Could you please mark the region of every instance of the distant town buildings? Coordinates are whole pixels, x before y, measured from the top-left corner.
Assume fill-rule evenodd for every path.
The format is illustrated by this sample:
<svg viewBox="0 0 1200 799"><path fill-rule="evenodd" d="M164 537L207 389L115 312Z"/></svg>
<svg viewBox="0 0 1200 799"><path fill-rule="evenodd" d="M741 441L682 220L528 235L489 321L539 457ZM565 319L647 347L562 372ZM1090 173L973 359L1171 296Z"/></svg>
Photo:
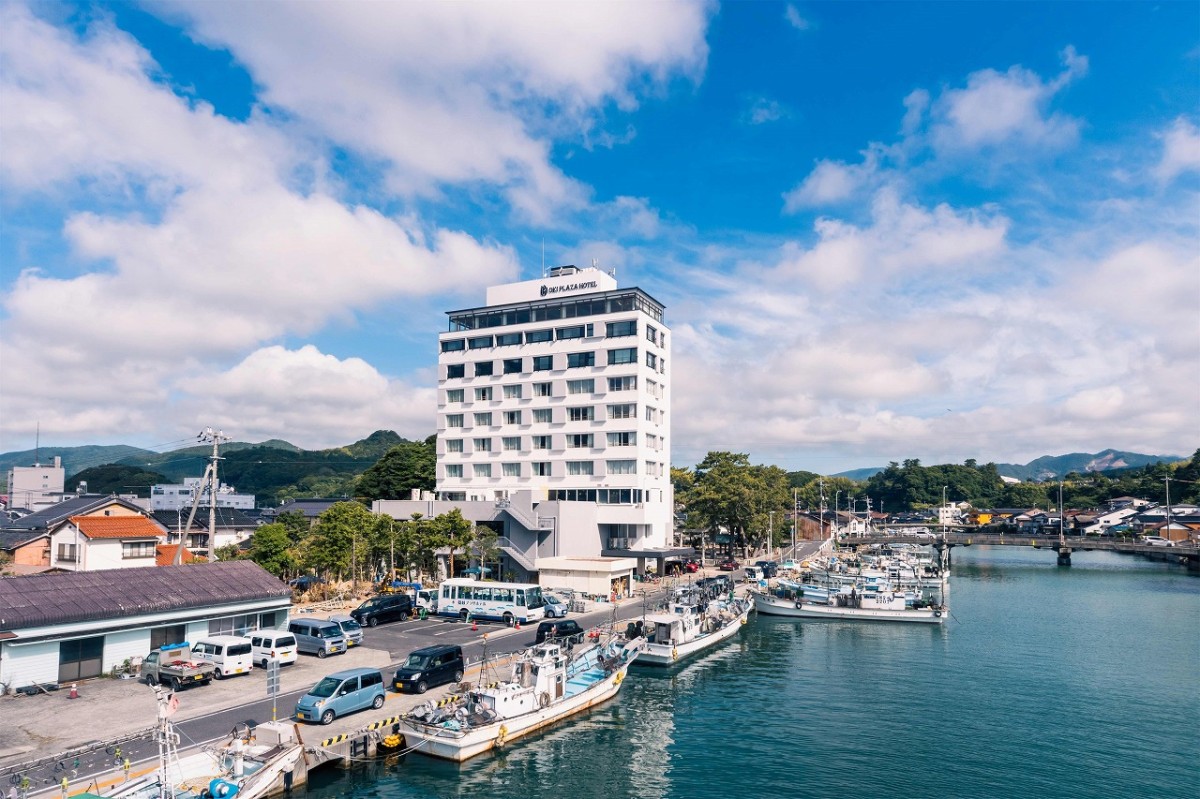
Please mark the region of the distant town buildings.
<svg viewBox="0 0 1200 799"><path fill-rule="evenodd" d="M11 467L7 475L8 497L8 508L35 511L46 506L60 501L64 492L65 474L60 457L55 457L53 465L37 464L29 467L15 466Z"/></svg>
<svg viewBox="0 0 1200 799"><path fill-rule="evenodd" d="M190 507L194 504L207 509L212 503L212 493L206 485L202 486L203 477L189 477L184 479L182 484L157 484L151 487L149 510L154 511L173 511ZM237 494L235 488L221 483L216 493L216 507L250 510L255 509L255 496L251 494Z"/></svg>

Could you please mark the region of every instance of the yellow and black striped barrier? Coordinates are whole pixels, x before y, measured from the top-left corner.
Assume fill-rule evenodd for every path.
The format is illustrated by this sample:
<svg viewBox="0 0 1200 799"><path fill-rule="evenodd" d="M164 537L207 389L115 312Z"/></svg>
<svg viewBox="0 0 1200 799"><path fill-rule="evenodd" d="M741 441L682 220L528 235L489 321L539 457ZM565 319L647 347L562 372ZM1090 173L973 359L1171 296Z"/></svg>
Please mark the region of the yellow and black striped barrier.
<svg viewBox="0 0 1200 799"><path fill-rule="evenodd" d="M347 740L355 735L354 733L344 733L322 741L321 743L321 747L326 748Z"/></svg>
<svg viewBox="0 0 1200 799"><path fill-rule="evenodd" d="M376 730L399 722L401 718L399 715L375 722L364 729L368 730Z"/></svg>
<svg viewBox="0 0 1200 799"><path fill-rule="evenodd" d="M450 695L438 701L435 706L441 708L453 704L462 698L458 695Z"/></svg>

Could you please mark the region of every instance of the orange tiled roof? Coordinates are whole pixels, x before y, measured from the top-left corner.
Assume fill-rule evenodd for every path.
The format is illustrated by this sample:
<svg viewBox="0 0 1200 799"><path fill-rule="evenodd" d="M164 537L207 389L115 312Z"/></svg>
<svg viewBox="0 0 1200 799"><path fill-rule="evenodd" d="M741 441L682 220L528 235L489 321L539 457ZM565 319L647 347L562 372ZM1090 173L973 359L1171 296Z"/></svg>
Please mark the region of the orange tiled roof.
<svg viewBox="0 0 1200 799"><path fill-rule="evenodd" d="M179 544L170 544L156 546L156 566L168 566L173 565L175 552ZM182 554L181 562L185 564L196 562L198 559L189 550L185 548Z"/></svg>
<svg viewBox="0 0 1200 799"><path fill-rule="evenodd" d="M159 538L164 535L164 531L150 520L142 516L70 516L70 520L88 539L142 539Z"/></svg>

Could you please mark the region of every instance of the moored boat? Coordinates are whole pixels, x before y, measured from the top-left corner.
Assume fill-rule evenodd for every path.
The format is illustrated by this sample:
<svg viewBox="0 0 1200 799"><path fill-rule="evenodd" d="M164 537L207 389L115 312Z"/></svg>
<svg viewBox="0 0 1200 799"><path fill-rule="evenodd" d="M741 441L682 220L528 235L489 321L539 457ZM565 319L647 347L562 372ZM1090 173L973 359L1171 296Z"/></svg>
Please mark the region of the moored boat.
<svg viewBox="0 0 1200 799"><path fill-rule="evenodd" d="M677 594L674 600L668 603L665 612L647 615L644 620L647 643L646 650L638 657L638 664L668 666L707 649L734 636L747 621L748 615L753 605L748 599L737 597L707 600L701 597Z"/></svg>
<svg viewBox="0 0 1200 799"><path fill-rule="evenodd" d="M772 590L752 592L755 609L759 614L817 619L857 620L940 624L949 615L946 605L922 602L911 593L885 584L875 584L868 590L860 590L860 585L843 586L836 591L825 591L807 586L775 586Z"/></svg>
<svg viewBox="0 0 1200 799"><path fill-rule="evenodd" d="M646 647L645 639L638 638L627 641L619 639L583 643L574 647L553 642L542 643L522 652L513 665L510 679L475 689L438 704L425 703L402 718L399 732L403 748L431 756L460 762L516 740L537 730L608 700L617 694L630 665Z"/></svg>

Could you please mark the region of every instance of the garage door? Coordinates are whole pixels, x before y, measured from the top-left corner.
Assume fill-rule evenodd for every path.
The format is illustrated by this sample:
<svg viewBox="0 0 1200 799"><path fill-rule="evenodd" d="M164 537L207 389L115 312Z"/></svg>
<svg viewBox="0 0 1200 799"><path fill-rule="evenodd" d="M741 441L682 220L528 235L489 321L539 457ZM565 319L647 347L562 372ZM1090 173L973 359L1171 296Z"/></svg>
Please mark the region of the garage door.
<svg viewBox="0 0 1200 799"><path fill-rule="evenodd" d="M58 682L66 683L85 678L101 676L102 670L102 660L104 644L104 636L60 642Z"/></svg>

